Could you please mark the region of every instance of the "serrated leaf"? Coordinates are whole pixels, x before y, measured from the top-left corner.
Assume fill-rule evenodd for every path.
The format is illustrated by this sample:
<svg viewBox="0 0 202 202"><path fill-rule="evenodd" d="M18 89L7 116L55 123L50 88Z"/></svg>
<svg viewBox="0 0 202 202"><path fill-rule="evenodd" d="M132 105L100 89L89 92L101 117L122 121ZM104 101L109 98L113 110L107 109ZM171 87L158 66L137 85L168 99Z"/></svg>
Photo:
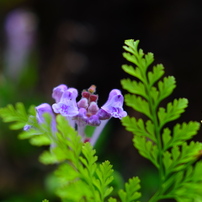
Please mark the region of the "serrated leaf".
<svg viewBox="0 0 202 202"><path fill-rule="evenodd" d="M62 186L61 186L56 190L56 194L64 201L83 201L84 197L86 200L87 201L92 202L94 198L96 202L96 191L94 195L93 195L90 188L84 181L78 179L76 180L70 181Z"/></svg>
<svg viewBox="0 0 202 202"><path fill-rule="evenodd" d="M58 181L61 186L65 185L66 184L70 181L72 181L78 179L79 179L80 175L78 171L71 165L69 163L65 162L65 163L60 164L56 170L54 172L55 176L57 176Z"/></svg>
<svg viewBox="0 0 202 202"><path fill-rule="evenodd" d="M129 180L126 184L125 182L125 190L121 189L118 193L120 198L122 202L134 202L141 197L141 193L137 191L140 189L140 181L138 177L134 177L130 179Z"/></svg>
<svg viewBox="0 0 202 202"><path fill-rule="evenodd" d="M164 151L168 149L171 141L172 139L171 134L171 130L168 128L164 128L162 136L163 143Z"/></svg>
<svg viewBox="0 0 202 202"><path fill-rule="evenodd" d="M193 142L193 141L188 145L185 141L182 145L181 149L180 150L179 146L175 146L171 149L171 153L167 151L164 154L164 163L166 171L166 175L169 175L170 173L180 171L184 169L191 163L192 163L197 160L198 156L198 153L199 155L202 148L202 144L198 142Z"/></svg>
<svg viewBox="0 0 202 202"><path fill-rule="evenodd" d="M151 87L150 92L151 92L151 96L153 100L153 103L155 103L155 106L154 104L155 108L156 108L159 103L159 92L156 87Z"/></svg>
<svg viewBox="0 0 202 202"><path fill-rule="evenodd" d="M140 119L136 120L135 117L131 117L127 116L121 120L123 125L125 126L127 130L131 132L135 135L142 136L144 136L148 138L154 142L155 143L156 143L156 139L154 130L154 126L152 122L149 119L146 123L146 128L143 121L144 120Z"/></svg>
<svg viewBox="0 0 202 202"><path fill-rule="evenodd" d="M196 136L198 129L199 131L200 125L200 123L191 121L188 123L183 123L182 125L178 124L175 125L173 131L173 138L172 143L173 145L177 145L183 142L184 141L191 139L195 134Z"/></svg>
<svg viewBox="0 0 202 202"><path fill-rule="evenodd" d="M123 53L123 57L127 59L128 61L137 65L139 65L139 62L137 57L136 56L129 53L125 53L127 52Z"/></svg>
<svg viewBox="0 0 202 202"><path fill-rule="evenodd" d="M156 139L155 132L154 124L150 121L152 120L148 120L147 122L146 120L146 129L149 134L149 138L156 143Z"/></svg>
<svg viewBox="0 0 202 202"><path fill-rule="evenodd" d="M106 161L99 165L98 169L96 169L96 179L93 180L94 185L96 186L100 194L101 201L105 201L104 200L112 191L113 189L114 188L108 185L112 182L113 178L114 179L112 175L113 171L112 166L109 161Z"/></svg>
<svg viewBox="0 0 202 202"><path fill-rule="evenodd" d="M196 122L189 121L191 122L188 123L176 124L173 129L173 136L171 136L171 132L169 128L164 129L162 136L164 145L164 150L166 150L173 146L181 145L184 141L191 139L194 135L196 135L200 127L200 123Z"/></svg>
<svg viewBox="0 0 202 202"><path fill-rule="evenodd" d="M176 119L180 117L181 113L183 113L188 104L188 100L184 98L179 98L181 99L176 99L171 103L170 101L167 105L167 107L166 109L161 107L158 112L158 116L160 123L160 128L161 128L167 123Z"/></svg>
<svg viewBox="0 0 202 202"><path fill-rule="evenodd" d="M142 82L132 81L129 79L124 79L120 81L122 82L121 83L124 89L126 89L128 92L133 93L139 95L140 95L146 99L148 99L148 96L146 92L144 84Z"/></svg>
<svg viewBox="0 0 202 202"><path fill-rule="evenodd" d="M180 154L180 150L178 146L174 146L171 150L172 155L173 159L173 161L177 161L181 153Z"/></svg>
<svg viewBox="0 0 202 202"><path fill-rule="evenodd" d="M163 81L159 81L158 83L159 93L159 98L158 102L159 102L170 95L173 91L176 86L176 82L174 77L172 76L167 76L169 77L164 77Z"/></svg>
<svg viewBox="0 0 202 202"><path fill-rule="evenodd" d="M144 77L143 79L142 74L139 68L135 68L131 65L125 65L127 64L123 65L122 64L122 69L127 73L133 76L138 78L139 79L144 82Z"/></svg>
<svg viewBox="0 0 202 202"><path fill-rule="evenodd" d="M145 54L145 66L147 67L152 64L154 60L154 56L153 53L149 52L150 53Z"/></svg>
<svg viewBox="0 0 202 202"><path fill-rule="evenodd" d="M137 52L139 41L139 40L134 41L133 39L127 39L129 40L125 40L125 45L127 46L123 46L124 49L129 52L133 54L136 54Z"/></svg>
<svg viewBox="0 0 202 202"><path fill-rule="evenodd" d="M164 68L162 64L159 64L153 67L153 71L149 71L148 74L149 83L150 87L152 86L163 76L164 72Z"/></svg>
<svg viewBox="0 0 202 202"><path fill-rule="evenodd" d="M7 107L1 108L0 111L0 115L2 118L4 122L11 122L12 124L10 126L11 129L14 130L22 129L26 124L28 120L29 116L26 111L24 105L25 104L18 102L20 103L16 103L15 107L12 105L7 105Z"/></svg>
<svg viewBox="0 0 202 202"><path fill-rule="evenodd" d="M140 97L135 95L134 95L129 94L125 95L125 101L127 105L131 107L135 110L140 112L144 114L151 119L152 119L152 118L148 102Z"/></svg>
<svg viewBox="0 0 202 202"><path fill-rule="evenodd" d="M185 141L182 145L181 153L181 157L180 161L177 162L180 163L185 163L189 162L193 160L196 160L198 158L198 154L200 154L200 152L202 149L202 143L198 142L191 141L188 145Z"/></svg>
<svg viewBox="0 0 202 202"><path fill-rule="evenodd" d="M158 168L159 168L158 158L159 152L156 145L153 144L150 140L146 140L146 138L144 137L138 136L134 136L133 140L134 144L134 145L138 150L140 154L144 157L148 159Z"/></svg>
<svg viewBox="0 0 202 202"><path fill-rule="evenodd" d="M44 151L41 155L40 154L39 161L46 165L49 164L56 164L54 163L58 162L56 157L48 151Z"/></svg>
<svg viewBox="0 0 202 202"><path fill-rule="evenodd" d="M79 155L80 155L83 143L82 144L81 138L75 130L75 129L70 126L66 118L60 115L58 115L56 119L57 123L57 125L58 133L56 133L57 139L56 138L58 146L63 147L67 147L71 150L69 151L73 151L72 156L73 154L72 158L79 157Z"/></svg>
<svg viewBox="0 0 202 202"><path fill-rule="evenodd" d="M95 161L96 162L98 158L95 155L96 152L95 151L92 147L88 141L87 143L85 143L82 147L82 154L83 154L85 158L84 159L81 155L80 158L80 159L84 164L89 172L90 176L94 176L93 175L95 171L96 167Z"/></svg>
<svg viewBox="0 0 202 202"><path fill-rule="evenodd" d="M34 136L30 139L30 143L33 145L37 146L41 146L50 145L51 144L51 140L47 137L42 135L36 135Z"/></svg>
<svg viewBox="0 0 202 202"><path fill-rule="evenodd" d="M163 161L165 168L166 173L168 173L168 169L169 170L171 165L173 161L172 161L170 152L166 151L165 153L164 151L163 160Z"/></svg>
<svg viewBox="0 0 202 202"><path fill-rule="evenodd" d="M173 189L169 191L171 192L169 194L173 196L177 201L184 202L184 201L188 202L193 200L193 198L197 201L201 201L202 199L201 193L202 179L201 171L202 169L202 162L200 161L193 165L188 167L188 169L183 172L179 172L175 175L174 176L173 180L174 184Z"/></svg>

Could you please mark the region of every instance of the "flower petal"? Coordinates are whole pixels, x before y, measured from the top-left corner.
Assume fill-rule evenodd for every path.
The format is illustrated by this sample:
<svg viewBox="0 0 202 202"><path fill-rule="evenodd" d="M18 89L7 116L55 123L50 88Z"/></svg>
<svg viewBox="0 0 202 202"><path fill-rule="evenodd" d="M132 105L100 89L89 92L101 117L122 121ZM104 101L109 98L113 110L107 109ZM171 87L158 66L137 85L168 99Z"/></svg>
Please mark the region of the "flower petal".
<svg viewBox="0 0 202 202"><path fill-rule="evenodd" d="M76 101L76 98L78 94L77 90L74 88L69 88L68 90L64 91L60 99L60 102L53 104L52 106L55 113L59 113L64 116L71 116L69 117L75 116L79 113Z"/></svg>
<svg viewBox="0 0 202 202"><path fill-rule="evenodd" d="M54 98L57 104L58 101L59 102L62 96L62 95L68 88L66 85L62 84L54 88L52 94L52 98Z"/></svg>
<svg viewBox="0 0 202 202"><path fill-rule="evenodd" d="M93 115L91 116L87 119L87 121L88 125L95 126L99 126L101 122L98 116L97 115Z"/></svg>
<svg viewBox="0 0 202 202"><path fill-rule="evenodd" d="M56 125L55 116L50 105L46 103L44 103L40 105L35 108L37 113L36 114L37 119L40 124L44 122L44 117L42 116L46 113L50 114L52 118L51 127L53 132L56 131Z"/></svg>
<svg viewBox="0 0 202 202"><path fill-rule="evenodd" d="M123 104L124 98L120 91L116 89L115 89L110 92L109 97L107 101L101 108L103 110L112 116L112 117L121 119L123 117L127 116L126 110L125 112L123 109Z"/></svg>

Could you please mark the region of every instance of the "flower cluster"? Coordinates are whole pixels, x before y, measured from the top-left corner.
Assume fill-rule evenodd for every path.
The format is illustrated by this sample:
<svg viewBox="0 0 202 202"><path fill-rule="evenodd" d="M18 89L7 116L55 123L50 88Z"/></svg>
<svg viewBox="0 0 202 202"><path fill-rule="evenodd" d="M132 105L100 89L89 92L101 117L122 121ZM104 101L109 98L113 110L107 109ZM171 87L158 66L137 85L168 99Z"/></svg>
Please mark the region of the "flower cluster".
<svg viewBox="0 0 202 202"><path fill-rule="evenodd" d="M53 89L52 97L55 101L51 108L50 104L44 103L36 107L37 117L38 122L41 123L43 122L43 113L50 113L53 119L52 122L52 130L55 131L56 129L55 115L60 114L66 118L71 126L77 129L78 132L81 136L83 141L89 141L93 145L95 144L103 128L109 119L112 117L120 119L128 114L123 109L123 103L124 99L121 91L117 89L113 89L110 93L107 101L100 109L97 103L98 99L98 95L95 94L96 88L93 84L88 90L83 90L81 94L81 98L77 103L76 99L78 95L77 89L73 88L68 88L66 85L62 84ZM88 125L97 127L94 132L93 136L89 140L85 134L85 127Z"/></svg>

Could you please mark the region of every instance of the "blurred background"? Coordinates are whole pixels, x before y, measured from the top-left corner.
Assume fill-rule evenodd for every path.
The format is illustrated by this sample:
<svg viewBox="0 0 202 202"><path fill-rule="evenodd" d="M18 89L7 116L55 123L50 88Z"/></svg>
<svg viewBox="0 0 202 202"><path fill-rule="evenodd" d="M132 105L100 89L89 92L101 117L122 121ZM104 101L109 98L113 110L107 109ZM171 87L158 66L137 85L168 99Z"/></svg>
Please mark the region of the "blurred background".
<svg viewBox="0 0 202 202"><path fill-rule="evenodd" d="M185 97L189 99L189 107L179 121L186 121L193 120L200 121L202 116L202 84L201 80L202 66L202 2L194 0L172 0L168 1L152 0L144 0L140 1L132 0L85 1L77 0L72 1L64 0L0 0L0 108L21 101L27 106L32 104L37 105L43 102L53 103L51 96L52 88L62 83L77 88L80 92L94 83L97 87L100 107L106 101L109 91L113 88L121 89L120 80L129 76L121 70L121 65L127 62L122 57L124 39L139 39L141 48L146 52L153 52L155 56L155 63L163 63L166 69L166 75L175 75L177 82L177 87L170 99L177 97ZM59 201L53 194L50 173L55 167L42 165L38 161L38 157L43 149L31 146L27 141L18 140L17 136L18 132L9 131L8 125L1 122L0 127L0 201L10 202L39 201L47 197L51 201ZM145 197L153 192L157 183L155 170L148 161L139 156L132 144L132 134L125 131L118 120L111 120L107 131L102 139L101 147L97 148L100 162L108 158L116 170L122 174L124 181L135 175L140 176ZM130 108L125 107L130 114L139 117L138 113L132 112ZM201 141L201 130L196 138Z"/></svg>

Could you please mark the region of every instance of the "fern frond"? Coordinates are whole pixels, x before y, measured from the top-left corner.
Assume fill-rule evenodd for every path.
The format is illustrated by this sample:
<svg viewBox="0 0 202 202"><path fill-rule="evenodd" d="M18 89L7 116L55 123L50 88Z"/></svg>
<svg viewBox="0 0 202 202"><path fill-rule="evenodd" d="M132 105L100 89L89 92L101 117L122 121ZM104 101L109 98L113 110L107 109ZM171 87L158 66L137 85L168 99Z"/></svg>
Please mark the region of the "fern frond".
<svg viewBox="0 0 202 202"><path fill-rule="evenodd" d="M181 113L183 113L188 105L188 100L185 98L181 98L179 99L174 99L174 101L168 103L166 109L162 107L160 107L158 112L159 124L160 128L161 128L167 123L176 119L180 117Z"/></svg>
<svg viewBox="0 0 202 202"><path fill-rule="evenodd" d="M134 144L134 145L138 150L140 154L144 157L148 159L158 168L159 168L159 164L158 159L159 152L157 147L152 141L148 140L144 137L138 136L134 136L133 140Z"/></svg>
<svg viewBox="0 0 202 202"><path fill-rule="evenodd" d="M173 130L173 134L171 137L171 130L167 128L164 129L162 136L164 148L164 150L166 150L173 146L181 145L184 141L191 139L194 135L196 135L200 127L200 123L191 121L189 123L177 124L174 126Z"/></svg>
<svg viewBox="0 0 202 202"><path fill-rule="evenodd" d="M151 119L152 119L152 115L151 114L149 105L148 101L147 101L143 99L139 96L128 94L126 95L125 96L125 101L127 105L131 107L135 110L144 114Z"/></svg>
<svg viewBox="0 0 202 202"><path fill-rule="evenodd" d="M16 130L21 129L25 126L29 119L30 113L31 115L35 115L35 111L33 106L32 105L29 109L29 114L27 113L23 103L19 103L21 102L17 103L16 104L14 108L14 106L10 104L3 108L0 108L0 116L3 120L4 122L9 123L9 122L11 123L10 127L12 130Z"/></svg>
<svg viewBox="0 0 202 202"><path fill-rule="evenodd" d="M173 129L165 128L166 124L179 118L188 105L188 100L184 98L176 99L172 102L169 102L166 107L160 107L160 103L172 93L176 86L176 82L174 76L169 76L162 78L164 74L164 68L161 64L154 66L150 72L149 67L152 63L154 59L152 53L144 54L142 49L138 49L139 41L130 40L126 40L124 48L127 52L122 55L133 65L123 65L122 67L124 71L134 77L134 81L130 79L124 79L121 83L124 89L125 89L130 93L125 96L126 105L130 106L133 109L145 115L148 120L144 121L141 119L136 120L134 117L125 117L122 122L126 129L134 134L134 145L142 156L150 160L156 167L159 171L159 180L161 184L158 190L148 202L155 202L162 199L171 198L177 198L170 193L177 193L176 190L180 191L185 190L178 187L183 187L183 178L188 168L191 165L196 162L201 152L202 148L200 143L194 142L187 144L186 141L192 138L198 131L200 124L196 122L192 122L180 124L176 124ZM172 186L175 182L180 186ZM180 195L185 199L184 193Z"/></svg>
<svg viewBox="0 0 202 202"><path fill-rule="evenodd" d="M141 119L136 120L136 118L135 117L131 117L127 116L122 119L122 123L126 128L126 129L134 134L134 135L147 137L147 138L151 140L152 140L155 144L157 140L156 140L154 127L153 123L149 120L145 124L143 120Z"/></svg>
<svg viewBox="0 0 202 202"><path fill-rule="evenodd" d="M100 164L98 169L96 171L96 178L93 178L93 183L99 191L100 197L102 201L113 191L113 187L108 185L112 182L113 178L112 173L113 173L112 166L109 161L106 161L101 164Z"/></svg>
<svg viewBox="0 0 202 202"><path fill-rule="evenodd" d="M134 177L130 179L129 180L125 185L125 190L121 189L118 194L119 194L119 196L122 202L134 202L141 197L141 193L137 191L140 189L140 181L138 177Z"/></svg>

